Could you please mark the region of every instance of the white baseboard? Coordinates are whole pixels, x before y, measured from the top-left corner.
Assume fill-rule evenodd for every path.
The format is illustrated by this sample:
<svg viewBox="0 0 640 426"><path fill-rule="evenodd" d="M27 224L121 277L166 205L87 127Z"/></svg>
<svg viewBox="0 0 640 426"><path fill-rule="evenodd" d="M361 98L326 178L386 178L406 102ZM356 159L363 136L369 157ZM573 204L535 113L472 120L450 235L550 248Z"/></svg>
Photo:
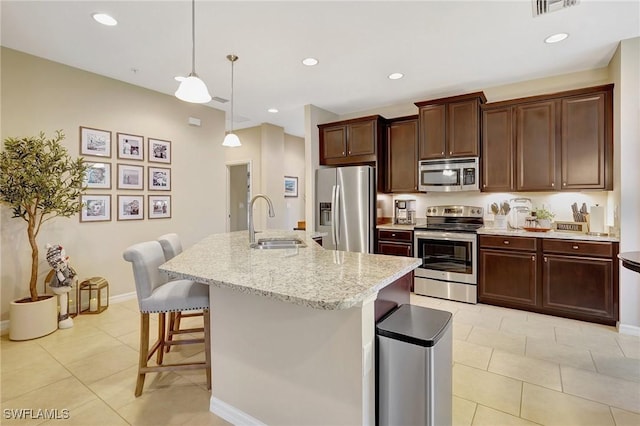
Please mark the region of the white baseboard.
<svg viewBox="0 0 640 426"><path fill-rule="evenodd" d="M135 290L134 292L122 294L110 297L109 300L109 304L115 304L137 298ZM0 335L4 335L9 333L10 320L5 320L0 322Z"/></svg>
<svg viewBox="0 0 640 426"><path fill-rule="evenodd" d="M640 336L640 327L632 325L628 325L620 323L618 323L618 332L621 334L636 336Z"/></svg>
<svg viewBox="0 0 640 426"><path fill-rule="evenodd" d="M266 426L266 424L238 409L226 403L219 399L212 396L210 402L210 411L225 420L235 425L245 425Z"/></svg>

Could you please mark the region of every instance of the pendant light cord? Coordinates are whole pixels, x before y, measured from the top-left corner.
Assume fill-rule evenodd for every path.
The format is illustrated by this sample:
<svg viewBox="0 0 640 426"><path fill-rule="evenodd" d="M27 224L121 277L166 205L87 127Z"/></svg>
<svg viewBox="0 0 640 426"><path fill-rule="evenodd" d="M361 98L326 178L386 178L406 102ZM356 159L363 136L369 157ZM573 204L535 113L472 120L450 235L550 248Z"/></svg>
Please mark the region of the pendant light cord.
<svg viewBox="0 0 640 426"><path fill-rule="evenodd" d="M192 0L192 74L195 75L195 0Z"/></svg>
<svg viewBox="0 0 640 426"><path fill-rule="evenodd" d="M235 60L232 60L231 63L231 113L231 133L233 133L234 123L233 121L234 117L234 64Z"/></svg>

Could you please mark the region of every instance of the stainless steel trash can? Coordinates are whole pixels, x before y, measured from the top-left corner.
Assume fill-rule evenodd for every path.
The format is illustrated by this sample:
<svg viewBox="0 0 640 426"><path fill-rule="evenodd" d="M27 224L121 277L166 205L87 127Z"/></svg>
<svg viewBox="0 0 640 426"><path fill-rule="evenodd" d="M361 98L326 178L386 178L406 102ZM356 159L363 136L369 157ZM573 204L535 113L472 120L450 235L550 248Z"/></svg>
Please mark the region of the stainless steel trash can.
<svg viewBox="0 0 640 426"><path fill-rule="evenodd" d="M378 382L377 386L378 408L378 425L383 426L452 425L452 316L450 312L410 305L402 305L377 324L376 328L378 351Z"/></svg>

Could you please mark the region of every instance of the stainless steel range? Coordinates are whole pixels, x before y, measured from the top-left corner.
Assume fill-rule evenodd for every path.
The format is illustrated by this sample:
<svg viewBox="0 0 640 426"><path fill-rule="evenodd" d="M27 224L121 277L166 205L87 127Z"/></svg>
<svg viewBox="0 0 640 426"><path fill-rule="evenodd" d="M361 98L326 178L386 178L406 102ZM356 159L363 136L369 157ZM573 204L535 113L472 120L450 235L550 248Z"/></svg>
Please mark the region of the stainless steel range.
<svg viewBox="0 0 640 426"><path fill-rule="evenodd" d="M477 237L476 230L483 226L483 211L482 207L464 206L432 206L427 208L426 213L427 221L425 226L415 226L414 231L414 255L422 259L422 265L415 270L414 292L418 294L477 304Z"/></svg>

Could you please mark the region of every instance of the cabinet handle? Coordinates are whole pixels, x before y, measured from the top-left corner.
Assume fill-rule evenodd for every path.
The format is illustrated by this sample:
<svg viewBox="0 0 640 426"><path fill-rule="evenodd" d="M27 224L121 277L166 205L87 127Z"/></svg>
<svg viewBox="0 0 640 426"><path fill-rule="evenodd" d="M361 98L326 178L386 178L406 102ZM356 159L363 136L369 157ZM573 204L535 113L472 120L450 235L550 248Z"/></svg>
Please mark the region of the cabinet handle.
<svg viewBox="0 0 640 426"><path fill-rule="evenodd" d="M549 261L548 260L546 256L545 255L544 260L545 263Z"/></svg>
<svg viewBox="0 0 640 426"><path fill-rule="evenodd" d="M509 241L505 240L502 242L506 245L509 245L511 243Z"/></svg>
<svg viewBox="0 0 640 426"><path fill-rule="evenodd" d="M392 233L391 236L394 237L397 235L394 233Z"/></svg>
<svg viewBox="0 0 640 426"><path fill-rule="evenodd" d="M483 186L485 189L487 185L485 184L483 184Z"/></svg>
<svg viewBox="0 0 640 426"><path fill-rule="evenodd" d="M343 156L346 155L344 150L342 153Z"/></svg>
<svg viewBox="0 0 640 426"><path fill-rule="evenodd" d="M452 155L452 151L451 152L450 150L449 155Z"/></svg>
<svg viewBox="0 0 640 426"><path fill-rule="evenodd" d="M567 185L566 182L563 182L563 186L566 186Z"/></svg>
<svg viewBox="0 0 640 426"><path fill-rule="evenodd" d="M442 150L441 155L444 155L444 151L443 152Z"/></svg>
<svg viewBox="0 0 640 426"><path fill-rule="evenodd" d="M555 183L553 181L551 184L552 187L555 187Z"/></svg>
<svg viewBox="0 0 640 426"><path fill-rule="evenodd" d="M536 259L535 255L531 257L531 260L535 262Z"/></svg>
<svg viewBox="0 0 640 426"><path fill-rule="evenodd" d="M351 151L349 151L348 154L351 155Z"/></svg>
<svg viewBox="0 0 640 426"><path fill-rule="evenodd" d="M579 248L579 246L577 245L575 245L571 247L575 250L578 250Z"/></svg>

